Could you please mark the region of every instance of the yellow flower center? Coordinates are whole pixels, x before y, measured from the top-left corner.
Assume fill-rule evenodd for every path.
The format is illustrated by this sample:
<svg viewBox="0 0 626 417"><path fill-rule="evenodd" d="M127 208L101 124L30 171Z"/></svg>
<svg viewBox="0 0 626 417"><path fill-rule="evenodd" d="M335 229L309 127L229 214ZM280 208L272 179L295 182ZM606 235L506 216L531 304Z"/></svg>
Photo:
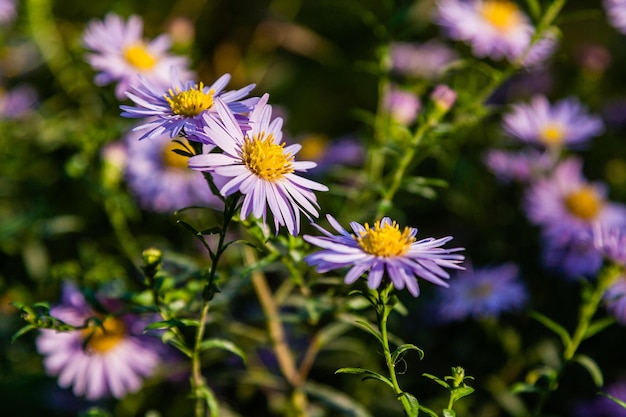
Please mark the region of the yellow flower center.
<svg viewBox="0 0 626 417"><path fill-rule="evenodd" d="M212 107L213 103L214 90L210 90L207 94L203 92L204 85L201 83L192 88L181 92L177 87L175 92L171 88L164 97L170 106L173 112L176 114L188 117L193 117Z"/></svg>
<svg viewBox="0 0 626 417"><path fill-rule="evenodd" d="M547 145L551 146L561 144L564 138L564 129L560 124L552 123L545 126L540 132L539 136L541 141Z"/></svg>
<svg viewBox="0 0 626 417"><path fill-rule="evenodd" d="M154 67L157 63L157 59L150 54L146 49L144 44L140 43L128 46L124 49L123 54L125 60L131 65L136 68L140 70L148 70Z"/></svg>
<svg viewBox="0 0 626 417"><path fill-rule="evenodd" d="M579 218L588 221L594 220L598 214L602 207L603 202L597 195L593 188L585 185L584 187L565 196L564 203L570 213Z"/></svg>
<svg viewBox="0 0 626 417"><path fill-rule="evenodd" d="M242 159L244 163L252 173L265 180L270 181L274 181L282 179L287 174L294 172L292 162L295 158L290 154L284 152L284 143L279 145L274 142L273 135L270 134L266 137L264 132L254 136L251 140L246 136L244 140L244 144L242 148Z"/></svg>
<svg viewBox="0 0 626 417"><path fill-rule="evenodd" d="M316 160L320 158L323 154L328 144L328 140L325 136L317 134L312 134L303 139L300 143L301 143L302 147L299 153L299 158L303 160Z"/></svg>
<svg viewBox="0 0 626 417"><path fill-rule="evenodd" d="M126 330L122 321L116 318L108 317L102 322L102 326L93 325L86 329L82 330L83 337L86 341L86 346L89 351L100 353L104 353L117 346L119 342L123 340L126 334Z"/></svg>
<svg viewBox="0 0 626 417"><path fill-rule="evenodd" d="M510 1L492 0L487 0L482 3L482 6L480 12L484 19L491 23L495 28L502 32L504 32L514 27L520 23L521 19L520 12L518 6Z"/></svg>
<svg viewBox="0 0 626 417"><path fill-rule="evenodd" d="M162 148L162 159L164 164L168 167L178 169L188 169L188 158L173 151L180 148L175 141L170 141Z"/></svg>
<svg viewBox="0 0 626 417"><path fill-rule="evenodd" d="M361 232L359 237L355 238L360 247L366 252L373 255L383 257L391 257L400 256L406 253L415 239L411 234L411 228L405 227L401 232L395 220L391 224L387 223L381 226L381 222L377 221L371 229L367 223L364 226L366 230Z"/></svg>

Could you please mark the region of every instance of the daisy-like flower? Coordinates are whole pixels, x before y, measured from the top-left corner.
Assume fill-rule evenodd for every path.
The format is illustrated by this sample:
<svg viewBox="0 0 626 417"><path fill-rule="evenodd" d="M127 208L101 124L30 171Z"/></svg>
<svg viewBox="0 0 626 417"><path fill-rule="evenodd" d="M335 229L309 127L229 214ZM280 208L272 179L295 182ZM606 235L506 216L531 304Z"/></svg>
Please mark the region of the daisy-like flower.
<svg viewBox="0 0 626 417"><path fill-rule="evenodd" d="M155 85L165 89L169 84L170 68L177 68L187 80L193 77L192 73L188 71L189 62L186 57L173 56L168 53L171 41L168 35L163 34L151 41L143 39L143 20L138 16L130 16L126 22L119 16L111 13L107 15L103 21L91 21L85 30L83 40L85 47L91 51L87 56L87 61L98 73L95 78L96 84L101 85L117 82L115 90L116 97L121 100L126 98L125 94L131 86L138 86L137 75L141 75Z"/></svg>
<svg viewBox="0 0 626 417"><path fill-rule="evenodd" d="M602 254L595 248L591 232L589 229L574 231L562 231L558 229L547 229L542 234L542 258L544 266L548 269L558 272L566 279L575 280L583 277L590 278L595 276L602 266Z"/></svg>
<svg viewBox="0 0 626 417"><path fill-rule="evenodd" d="M299 233L301 211L308 217L318 217L316 197L312 190L327 191L328 187L296 175L295 171L305 171L316 166L315 162L295 161L295 156L302 146L298 144L286 146L282 141L282 118L278 117L272 120L272 108L267 103L269 95L265 94L251 112L249 122L250 130L244 132L226 103L219 97L215 99L215 106L219 115L219 119L205 115L204 120L206 125L199 139L214 143L224 153L212 153L194 156L189 161L189 167L195 170L211 172L215 178L223 178L226 183L219 191L224 197L239 191L243 196L240 218L245 219L251 214L256 218L262 218L266 224L267 205L272 212L276 233L281 225L286 227L290 234L295 235Z"/></svg>
<svg viewBox="0 0 626 417"><path fill-rule="evenodd" d="M467 318L480 319L497 317L506 312L517 311L524 307L528 297L527 290L519 278L519 269L513 262L501 265L475 269L470 265L466 265L466 270L458 273L452 279L452 286L448 289L437 292L437 316L444 322L460 321Z"/></svg>
<svg viewBox="0 0 626 417"><path fill-rule="evenodd" d="M379 287L385 275L390 279L396 289L400 290L406 287L415 298L419 295L418 276L437 285L448 287L449 273L443 268L464 269L459 265L465 257L457 253L464 248L444 249L443 245L450 241L453 237L436 238L427 238L416 241L417 229L408 227L401 230L397 224L386 216L372 226L351 222L352 233L346 231L332 216L327 215L328 222L340 235L335 235L316 225L325 236L319 237L307 235L303 236L304 240L323 249L308 256L304 260L321 273L345 267L351 267L345 277L345 284L351 284L367 272L367 285L371 290Z"/></svg>
<svg viewBox="0 0 626 417"><path fill-rule="evenodd" d="M458 58L456 52L437 40L431 40L423 44L399 42L390 44L390 49L391 69L396 73L405 75L411 77L417 77L432 80L437 79L445 70L450 64Z"/></svg>
<svg viewBox="0 0 626 417"><path fill-rule="evenodd" d="M519 152L514 152L495 149L487 152L484 161L489 170L496 176L497 180L506 183L513 181L526 182L530 181L539 175L548 172L552 165L552 158L547 153L534 149L525 149Z"/></svg>
<svg viewBox="0 0 626 417"><path fill-rule="evenodd" d="M614 317L619 324L626 326L626 275L622 274L607 290L604 295L604 300L606 304L607 311Z"/></svg>
<svg viewBox="0 0 626 417"><path fill-rule="evenodd" d="M259 98L250 98L242 100L256 85L251 84L238 90L223 92L230 79L230 74L225 74L220 77L210 86L205 86L202 82L198 84L193 81L182 81L175 70L171 71L169 88L163 88L154 85L147 79L139 77L140 82L138 86L132 87L127 95L137 106L119 106L123 110L121 116L131 118L150 118L147 122L137 126L134 130L148 130L140 139L155 137L167 133L172 137L178 136L182 132L188 139L200 141L195 133L202 130L205 122L203 116L208 113L217 115L215 104L217 98L228 106L231 112L237 115L250 112Z"/></svg>
<svg viewBox="0 0 626 417"><path fill-rule="evenodd" d="M531 222L543 227L547 234L562 239L576 238L583 233L591 235L592 226L596 221L606 225L616 226L624 223L626 216L626 206L608 201L606 186L600 183L590 183L584 177L582 171L582 161L577 158L568 158L556 166L551 177L538 180L528 188L525 198L526 213Z"/></svg>
<svg viewBox="0 0 626 417"><path fill-rule="evenodd" d="M149 141L139 141L140 133L136 132L131 132L125 136L124 141L127 149L125 173L126 180L131 191L144 209L164 213L168 213L186 207L195 205L217 207L223 206L218 197L210 193L205 179L202 173L190 170L187 165L188 157L177 154L173 150L183 148L167 135L156 136ZM204 144L204 151L209 152L214 146Z"/></svg>
<svg viewBox="0 0 626 417"><path fill-rule="evenodd" d="M504 130L509 134L525 142L548 148L559 147L575 147L585 144L589 139L602 133L604 129L603 121L597 116L589 115L586 108L575 98L568 98L551 105L546 96L535 95L529 104L522 103L514 105L511 112L504 116L503 121Z"/></svg>
<svg viewBox="0 0 626 417"><path fill-rule="evenodd" d="M320 134L309 134L298 137L297 141L302 147L298 155L303 159L313 161L318 165L310 170L311 174L318 175L325 173L334 167L357 166L361 165L365 156L365 150L362 142L355 137L349 136L332 139Z"/></svg>
<svg viewBox="0 0 626 417"><path fill-rule="evenodd" d="M0 120L5 119L18 119L28 114L33 110L37 101L37 94L35 90L28 85L20 85L10 90L4 91L0 86Z"/></svg>
<svg viewBox="0 0 626 417"><path fill-rule="evenodd" d="M527 17L514 2L506 0L439 0L438 5L437 20L450 38L462 41L470 44L474 54L478 57L490 57L494 59L507 58L512 61L518 58L529 46L534 30Z"/></svg>
<svg viewBox="0 0 626 417"><path fill-rule="evenodd" d="M626 0L604 0L603 4L610 24L623 34L626 34Z"/></svg>
<svg viewBox="0 0 626 417"><path fill-rule="evenodd" d="M626 230L619 227L607 227L604 225L596 222L593 226L594 247L607 259L616 264L626 267Z"/></svg>
<svg viewBox="0 0 626 417"><path fill-rule="evenodd" d="M38 351L45 356L44 365L47 373L51 376L58 376L58 384L64 388L73 387L74 394L94 400L111 396L121 398L140 389L144 378L153 375L162 360L159 350L162 346L158 339L143 335L143 330L146 324L131 316L100 316L89 306L84 297L74 285L66 283L63 288L62 303L50 309L51 315L73 326L85 326L90 318L99 317L103 326L94 324L74 331L60 332L50 329L42 329L36 340Z"/></svg>

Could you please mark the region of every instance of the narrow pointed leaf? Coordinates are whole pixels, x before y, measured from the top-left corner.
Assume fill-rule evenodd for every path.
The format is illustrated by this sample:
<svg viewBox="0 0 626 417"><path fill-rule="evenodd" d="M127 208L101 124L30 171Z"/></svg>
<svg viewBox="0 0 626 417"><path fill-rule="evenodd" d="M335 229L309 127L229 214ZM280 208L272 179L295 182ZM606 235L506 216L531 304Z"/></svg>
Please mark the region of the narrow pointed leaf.
<svg viewBox="0 0 626 417"><path fill-rule="evenodd" d="M379 331L374 328L370 323L366 321L361 319L356 319L354 323L374 336L378 340L381 345L384 343L380 334Z"/></svg>
<svg viewBox="0 0 626 417"><path fill-rule="evenodd" d="M221 339L210 339L203 341L200 345L200 351L203 351L211 349L220 349L225 350L238 356L245 362L248 360L245 354L242 349L241 349L233 343L229 341Z"/></svg>
<svg viewBox="0 0 626 417"><path fill-rule="evenodd" d="M445 388L448 389L450 388L450 385L446 382L438 377L434 375L426 373L423 373L422 376L426 377L436 382Z"/></svg>
<svg viewBox="0 0 626 417"><path fill-rule="evenodd" d="M617 321L612 317L607 317L602 319L592 322L585 334L585 339L589 338L600 332L615 323Z"/></svg>
<svg viewBox="0 0 626 417"><path fill-rule="evenodd" d="M14 334L11 338L11 343L14 343L17 339L30 331L35 329L38 328L34 325L30 324L23 327Z"/></svg>
<svg viewBox="0 0 626 417"><path fill-rule="evenodd" d="M408 400L410 407L408 411L408 416L411 417L418 417L420 409L420 405L418 401L415 396L406 392L402 392L399 396L399 397L404 396Z"/></svg>
<svg viewBox="0 0 626 417"><path fill-rule="evenodd" d="M585 368L589 373L594 383L597 387L601 387L604 383L603 375L601 370L597 363L590 357L586 355L580 354L576 354L571 360L579 364Z"/></svg>
<svg viewBox="0 0 626 417"><path fill-rule="evenodd" d="M394 352L392 354L392 361L395 363L401 355L410 350L414 350L418 352L421 361L423 359L424 355L424 354L423 350L412 344L404 344L399 346L398 346Z"/></svg>
<svg viewBox="0 0 626 417"><path fill-rule="evenodd" d="M375 379L380 381L386 384L393 389L393 385L390 380L377 372L362 368L341 368L334 372L337 374L344 373L346 374L365 375L363 379Z"/></svg>
<svg viewBox="0 0 626 417"><path fill-rule="evenodd" d="M568 346L571 342L571 337L566 329L551 319L544 315L533 310L530 314L532 318L533 318L542 324L547 328L557 334L561 339L562 343L564 347Z"/></svg>

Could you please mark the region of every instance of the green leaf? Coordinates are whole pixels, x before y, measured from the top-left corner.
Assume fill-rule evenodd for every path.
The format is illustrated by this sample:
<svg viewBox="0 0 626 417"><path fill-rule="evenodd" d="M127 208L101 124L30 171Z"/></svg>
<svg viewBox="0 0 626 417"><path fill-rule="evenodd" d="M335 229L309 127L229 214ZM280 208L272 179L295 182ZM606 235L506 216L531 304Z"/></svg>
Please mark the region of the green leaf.
<svg viewBox="0 0 626 417"><path fill-rule="evenodd" d="M14 343L17 339L30 331L35 329L38 328L34 325L30 324L23 327L14 334L11 338L11 343Z"/></svg>
<svg viewBox="0 0 626 417"><path fill-rule="evenodd" d="M436 382L442 386L447 389L450 389L450 385L446 382L438 377L434 375L426 373L423 373L422 376L426 377Z"/></svg>
<svg viewBox="0 0 626 417"><path fill-rule="evenodd" d="M218 226L203 230L200 232L199 233L203 235L209 235L220 234L222 230L222 228Z"/></svg>
<svg viewBox="0 0 626 417"><path fill-rule="evenodd" d="M379 342L382 346L384 343L382 337L379 332L379 331L374 328L370 323L362 319L358 319L354 321L354 323L374 336Z"/></svg>
<svg viewBox="0 0 626 417"><path fill-rule="evenodd" d="M392 354L392 360L395 364L399 357L407 351L410 350L414 350L418 352L421 361L424 357L424 353L423 350L412 344L404 344L402 345L397 347L395 351Z"/></svg>
<svg viewBox="0 0 626 417"><path fill-rule="evenodd" d="M166 330L161 336L161 340L164 344L168 344L174 347L191 359L192 353L191 349L186 346L183 341L180 340L176 334L176 333L170 330Z"/></svg>
<svg viewBox="0 0 626 417"><path fill-rule="evenodd" d="M605 329L617 321L612 317L607 317L602 319L592 322L585 333L584 339L586 339L591 337Z"/></svg>
<svg viewBox="0 0 626 417"><path fill-rule="evenodd" d="M369 379L373 379L378 380L386 384L391 388L394 389L393 385L389 379L377 373L377 372L362 368L341 368L334 372L337 374L347 374L366 375L362 380Z"/></svg>
<svg viewBox="0 0 626 417"><path fill-rule="evenodd" d="M526 393L535 393L540 392L540 389L534 385L526 383L520 382L514 384L511 388L511 393L515 394Z"/></svg>
<svg viewBox="0 0 626 417"><path fill-rule="evenodd" d="M149 330L162 329L169 329L175 327L199 327L199 322L194 319L170 319L168 320L160 321L152 323L145 327L144 332Z"/></svg>
<svg viewBox="0 0 626 417"><path fill-rule="evenodd" d="M419 410L431 417L440 417L434 411L426 407L420 405Z"/></svg>
<svg viewBox="0 0 626 417"><path fill-rule="evenodd" d="M242 349L241 349L232 342L225 340L216 338L212 339L204 340L200 345L200 351L203 351L211 349L220 349L225 350L234 354L238 356L245 362L247 362L247 358L245 354Z"/></svg>
<svg viewBox="0 0 626 417"><path fill-rule="evenodd" d="M399 398L403 396L407 398L408 402L409 402L410 408L408 411L408 416L411 417L418 417L420 409L420 405L418 401L415 396L406 392L403 392L399 394Z"/></svg>
<svg viewBox="0 0 626 417"><path fill-rule="evenodd" d="M540 313L535 311L531 311L530 316L542 324L547 328L557 334L561 339L563 346L566 347L571 343L571 337L566 329L551 319L544 315Z"/></svg>
<svg viewBox="0 0 626 417"><path fill-rule="evenodd" d="M460 386L452 390L451 395L452 403L454 403L460 399L473 393L474 391L473 387L467 386Z"/></svg>
<svg viewBox="0 0 626 417"><path fill-rule="evenodd" d="M604 382L603 375L601 370L597 363L590 357L586 355L580 354L576 354L572 359L572 361L577 363L584 367L589 373L594 383L597 387L601 387Z"/></svg>
<svg viewBox="0 0 626 417"><path fill-rule="evenodd" d="M599 394L608 398L613 401L619 405L624 408L626 408L626 402L623 401L607 393L601 392Z"/></svg>
<svg viewBox="0 0 626 417"><path fill-rule="evenodd" d="M442 411L443 417L456 417L456 413L453 410L449 409L443 409Z"/></svg>

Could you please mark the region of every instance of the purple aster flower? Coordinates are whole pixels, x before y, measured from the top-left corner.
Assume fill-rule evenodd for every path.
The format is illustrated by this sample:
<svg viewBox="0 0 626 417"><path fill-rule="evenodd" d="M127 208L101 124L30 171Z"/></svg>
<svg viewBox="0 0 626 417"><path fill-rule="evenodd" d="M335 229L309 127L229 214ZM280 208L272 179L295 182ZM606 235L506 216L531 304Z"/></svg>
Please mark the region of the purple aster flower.
<svg viewBox="0 0 626 417"><path fill-rule="evenodd" d="M365 150L362 142L355 138L350 136L338 138L333 140L319 134L310 134L298 138L297 141L302 147L298 155L303 159L314 161L318 165L309 171L313 174L320 174L325 172L335 166L346 166L344 165L357 166L363 162L365 155Z"/></svg>
<svg viewBox="0 0 626 417"><path fill-rule="evenodd" d="M4 25L9 23L14 20L17 13L16 8L16 4L15 0L0 0L0 25Z"/></svg>
<svg viewBox="0 0 626 417"><path fill-rule="evenodd" d="M87 60L94 69L99 72L95 78L96 84L101 85L117 82L115 93L118 99L126 99L125 94L131 86L138 86L137 75L141 75L153 84L165 90L169 84L171 68L176 68L182 73L184 78L188 79L193 77L192 73L188 71L189 63L188 58L170 55L168 51L171 41L168 35L164 34L151 41L143 40L143 20L138 16L132 16L125 22L120 16L110 13L101 21L91 21L85 30L83 40L85 47L92 51L87 56Z"/></svg>
<svg viewBox="0 0 626 417"><path fill-rule="evenodd" d="M547 229L542 234L542 258L544 266L549 269L558 272L568 279L573 280L583 277L591 278L595 276L602 266L602 254L595 248L590 230L579 230L575 232L569 231L563 231L556 229Z"/></svg>
<svg viewBox="0 0 626 417"><path fill-rule="evenodd" d="M513 152L495 149L487 152L484 160L486 165L499 181L506 183L513 181L527 182L549 171L552 166L552 159L548 153L542 152L536 149L527 149L517 152Z"/></svg>
<svg viewBox="0 0 626 417"><path fill-rule="evenodd" d="M512 61L518 58L529 46L534 30L530 23L528 18L515 3L505 0L471 0L467 1L455 0L439 0L438 5L437 20L450 38L471 44L474 55L478 57L490 57L494 59L507 58Z"/></svg>
<svg viewBox="0 0 626 417"><path fill-rule="evenodd" d="M607 311L614 317L619 324L626 326L626 277L623 273L607 290L604 295L604 300L606 304Z"/></svg>
<svg viewBox="0 0 626 417"><path fill-rule="evenodd" d="M436 238L427 238L416 241L417 229L408 227L401 230L397 224L386 216L371 227L366 222L365 226L351 221L352 234L347 231L331 216L327 215L328 222L340 235L334 235L319 226L314 226L326 236L319 237L307 235L303 236L304 240L314 245L319 246L322 250L307 256L304 260L321 273L344 267L351 267L345 277L345 284L351 284L367 272L367 284L370 289L375 289L380 286L385 273L398 291L406 287L415 298L419 295L418 276L437 285L447 287L449 275L445 268L464 269L459 265L465 257L457 253L464 248L443 249L443 245L450 241L452 237Z"/></svg>
<svg viewBox="0 0 626 417"><path fill-rule="evenodd" d="M413 93L393 86L383 95L383 107L389 114L393 120L402 125L411 125L416 119L421 107L420 99Z"/></svg>
<svg viewBox="0 0 626 417"><path fill-rule="evenodd" d="M603 4L610 24L623 34L626 34L626 0L604 0Z"/></svg>
<svg viewBox="0 0 626 417"><path fill-rule="evenodd" d="M50 309L51 315L73 326L87 326L82 329L64 332L47 329L42 329L36 341L38 350L44 357L44 366L49 376L58 376L58 384L63 388L73 387L74 394L94 400L110 396L120 398L141 388L143 379L154 374L162 359L159 350L163 347L158 339L143 335L145 323L130 315L116 316L98 314L89 306L84 297L74 285L66 283L63 288L62 303ZM102 328L94 324L88 325L88 319L96 317L102 321Z"/></svg>
<svg viewBox="0 0 626 417"><path fill-rule="evenodd" d="M206 86L202 83L197 84L193 81L182 82L177 73L174 69L170 76L170 88L164 89L153 85L146 79L139 77L140 82L137 87L132 86L127 95L137 106L119 106L123 111L121 116L131 118L152 118L147 122L138 126L133 130L148 130L140 139L151 138L166 133L173 137L177 136L181 133L191 140L202 141L195 135L205 127L203 116L208 113L217 115L214 103L217 98L227 105L231 112L237 115L250 112L259 98L251 98L242 100L256 85L251 84L238 90L223 92L230 79L230 74L224 74L210 86Z"/></svg>
<svg viewBox="0 0 626 417"><path fill-rule="evenodd" d="M583 144L593 137L602 133L604 129L603 123L599 117L589 115L583 105L575 98L568 98L551 105L546 97L539 95L532 97L531 104L518 104L514 105L511 112L504 116L503 121L504 128L507 133L525 142L537 144L544 147L574 147Z"/></svg>
<svg viewBox="0 0 626 417"><path fill-rule="evenodd" d="M626 229L619 227L608 227L605 225L598 223L593 224L593 235L595 248L606 258L613 263L626 267Z"/></svg>
<svg viewBox="0 0 626 417"><path fill-rule="evenodd" d="M473 269L471 265L466 265L466 270L458 273L452 279L452 285L448 289L437 291L437 316L444 322L460 321L469 318L480 319L497 317L503 313L517 311L523 308L526 303L528 296L526 288L519 279L519 269L514 263L508 263L497 266Z"/></svg>
<svg viewBox="0 0 626 417"><path fill-rule="evenodd" d="M606 200L607 191L606 186L600 183L589 183L584 177L582 171L582 161L577 158L568 158L555 167L551 177L538 180L528 188L525 198L526 213L532 223L542 226L549 235L564 239L573 238L582 233L591 234L592 226L594 222L615 226L623 224L626 217L626 207L620 204L610 202Z"/></svg>
<svg viewBox="0 0 626 417"><path fill-rule="evenodd" d="M0 119L18 119L28 114L34 107L37 101L37 94L33 88L27 85L21 85L7 91L3 91L0 87Z"/></svg>
<svg viewBox="0 0 626 417"><path fill-rule="evenodd" d="M172 140L169 136L164 134L154 137L149 141L139 141L140 134L136 132L131 132L124 137L127 150L125 175L129 187L143 208L156 212L167 213L186 207L195 205L217 207L224 207L220 199L212 194L202 173L191 170L187 164L188 158L172 151L183 147ZM214 146L204 145L205 152L209 152Z"/></svg>
<svg viewBox="0 0 626 417"><path fill-rule="evenodd" d="M448 66L458 58L456 52L437 40L431 40L422 44L398 42L390 44L390 50L391 68L394 72L408 76L417 77L433 80L441 76L447 66Z"/></svg>
<svg viewBox="0 0 626 417"><path fill-rule="evenodd" d="M522 58L521 64L528 69L534 69L543 65L554 53L558 45L558 38L556 32L549 30L543 33L541 38L537 40Z"/></svg>
<svg viewBox="0 0 626 417"><path fill-rule="evenodd" d="M226 103L219 96L215 100L215 106L220 119L205 115L204 120L206 124L204 131L198 136L205 141L214 143L224 152L199 155L190 158L189 165L192 169L211 172L215 178L222 177L227 183L219 190L224 197L239 191L243 196L241 211L241 218L245 219L251 214L256 218L262 218L266 224L267 204L272 213L277 234L280 225L285 226L291 235L299 234L300 210L307 216L318 217L316 197L312 190L327 191L328 187L296 175L295 171L305 171L316 166L315 162L295 161L295 156L302 146L298 144L286 146L282 142L282 118L272 118L272 107L267 104L270 95L265 94L251 112L249 122L251 130L244 132Z"/></svg>

